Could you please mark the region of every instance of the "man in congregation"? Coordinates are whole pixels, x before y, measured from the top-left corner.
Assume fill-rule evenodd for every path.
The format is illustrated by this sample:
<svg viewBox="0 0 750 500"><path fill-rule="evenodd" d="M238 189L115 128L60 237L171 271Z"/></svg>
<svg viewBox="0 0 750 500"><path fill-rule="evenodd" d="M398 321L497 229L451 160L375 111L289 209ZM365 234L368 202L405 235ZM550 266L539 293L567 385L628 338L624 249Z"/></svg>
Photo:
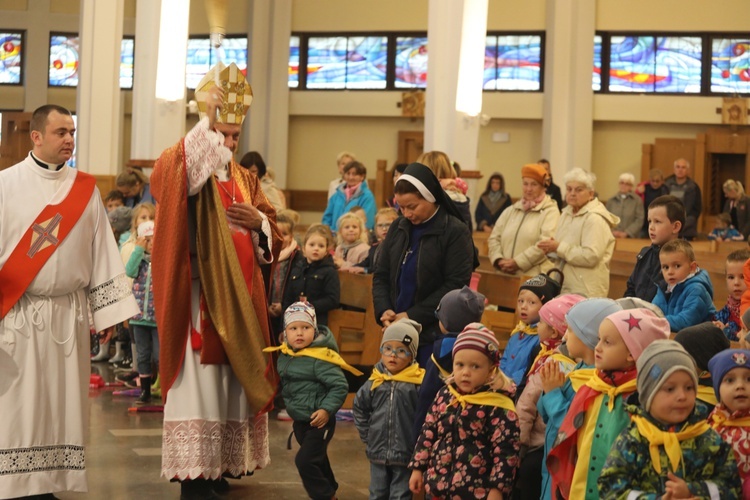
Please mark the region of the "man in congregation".
<svg viewBox="0 0 750 500"><path fill-rule="evenodd" d="M88 387L90 372L89 307L97 331L107 330L138 312L94 177L66 165L73 152L75 127L70 111L57 105L44 105L33 112L30 127L33 148L25 160L0 172L0 430L0 498L30 497L40 499L54 499L57 492L87 492L84 437L88 425Z"/></svg>
<svg viewBox="0 0 750 500"><path fill-rule="evenodd" d="M271 343L266 299L260 266L274 261L283 243L275 222L275 211L264 196L258 178L233 160L243 121L252 99L252 90L235 63L225 67L219 63L219 86L215 85L214 67L198 85L196 92L201 119L176 145L164 151L156 162L151 179L152 192L158 203L152 259L156 316L160 335L160 376L165 401L161 476L181 482L181 499L215 499L229 488L225 477L239 477L269 464L268 431L268 410L272 407L277 381L271 357L261 351Z"/></svg>
<svg viewBox="0 0 750 500"><path fill-rule="evenodd" d="M700 188L689 176L690 168L690 164L685 158L679 158L674 162L673 169L674 173L665 179L664 183L669 188L669 194L676 197L682 201L685 208L686 217L684 227L680 236L688 240L693 240L697 235L697 223L702 211L702 197Z"/></svg>

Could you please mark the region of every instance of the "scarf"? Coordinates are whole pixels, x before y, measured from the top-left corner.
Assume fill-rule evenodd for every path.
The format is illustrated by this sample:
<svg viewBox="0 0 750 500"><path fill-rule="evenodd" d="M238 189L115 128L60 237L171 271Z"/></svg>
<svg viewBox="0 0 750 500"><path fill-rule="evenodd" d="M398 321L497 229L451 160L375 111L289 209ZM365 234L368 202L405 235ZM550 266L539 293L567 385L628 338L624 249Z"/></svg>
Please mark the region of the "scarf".
<svg viewBox="0 0 750 500"><path fill-rule="evenodd" d="M492 191L490 190L487 194L489 201L494 205L501 201L505 194L503 190L496 191Z"/></svg>
<svg viewBox="0 0 750 500"><path fill-rule="evenodd" d="M551 338L540 342L540 351L534 359L528 372L528 376L530 376L538 371L550 357L558 361L571 363L573 361L565 355L555 351L561 343L561 339L557 338Z"/></svg>
<svg viewBox="0 0 750 500"><path fill-rule="evenodd" d="M708 421L709 425L716 430L722 427L750 427L750 415L746 415L742 417L736 416L738 412L731 413L730 415L724 406L719 404L709 416Z"/></svg>
<svg viewBox="0 0 750 500"><path fill-rule="evenodd" d="M636 388L636 372L634 367L632 370L617 373L625 373L632 372L633 378L628 380L624 380L618 385L612 385L604 381L599 374L599 370L598 369L585 385L592 390L609 396L608 404L608 411L613 412L616 396L627 393L635 392Z"/></svg>
<svg viewBox="0 0 750 500"><path fill-rule="evenodd" d="M360 182L353 186L349 186L345 184L343 188L343 191L345 195L346 200L347 204L355 194L360 187L362 183L363 182Z"/></svg>
<svg viewBox="0 0 750 500"><path fill-rule="evenodd" d="M421 385L425 374L425 370L419 367L418 363L413 363L397 374L393 375L386 373L381 373L376 367L373 371L369 379L373 382L371 389L373 391L384 382L388 381L401 382L417 385Z"/></svg>
<svg viewBox="0 0 750 500"><path fill-rule="evenodd" d="M572 388L576 392L588 382L592 378L596 371L596 368L580 368L580 369L571 371L567 376L571 383Z"/></svg>
<svg viewBox="0 0 750 500"><path fill-rule="evenodd" d="M518 334L525 335L538 335L536 323L534 325L530 325L520 320L514 329L512 335Z"/></svg>
<svg viewBox="0 0 750 500"><path fill-rule="evenodd" d="M716 397L715 392L712 386L708 386L698 385L697 392L697 399L713 406L717 406L718 402Z"/></svg>
<svg viewBox="0 0 750 500"><path fill-rule="evenodd" d="M733 322L738 325L742 325L740 311L740 300L736 299L731 296L727 296L727 306L729 310L729 318L727 323L734 321Z"/></svg>
<svg viewBox="0 0 750 500"><path fill-rule="evenodd" d="M683 460L680 442L700 436L711 429L706 421L701 421L695 424L687 425L680 431L676 432L664 431L655 425L646 418L638 415L632 415L631 419L635 423L638 430L641 435L648 440L650 456L653 467L658 474L661 474L661 468L659 447L663 446L667 455L672 471L676 472L680 464Z"/></svg>
<svg viewBox="0 0 750 500"><path fill-rule="evenodd" d="M500 393L488 391L482 391L471 394L460 394L451 384L446 386L453 397L453 401L448 405L451 406L460 404L463 410L469 404L490 406L502 408L508 411L516 411L513 401L508 397Z"/></svg>
<svg viewBox="0 0 750 500"><path fill-rule="evenodd" d="M546 193L542 193L542 195L536 199L530 200L523 198L521 200L523 211L527 212L533 209L545 199Z"/></svg>
<svg viewBox="0 0 750 500"><path fill-rule="evenodd" d="M363 373L350 365L341 357L339 353L332 349L325 347L308 347L295 351L285 342L279 346L263 348L263 352L268 352L281 351L282 353L292 357L306 356L336 365L349 372L357 376L363 375Z"/></svg>

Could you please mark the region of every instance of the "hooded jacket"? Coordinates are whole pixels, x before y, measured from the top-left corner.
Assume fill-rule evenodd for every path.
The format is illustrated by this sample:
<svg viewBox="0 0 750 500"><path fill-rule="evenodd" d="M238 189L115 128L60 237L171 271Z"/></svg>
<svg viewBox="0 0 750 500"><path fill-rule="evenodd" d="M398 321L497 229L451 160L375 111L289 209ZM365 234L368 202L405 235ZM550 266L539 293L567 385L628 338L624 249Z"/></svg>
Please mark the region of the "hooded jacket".
<svg viewBox="0 0 750 500"><path fill-rule="evenodd" d="M679 331L687 327L699 324L705 321L711 321L716 310L713 301L713 287L708 273L701 268L694 276L676 285L668 298L665 290L667 286L659 287L652 303L663 311L672 331Z"/></svg>
<svg viewBox="0 0 750 500"><path fill-rule="evenodd" d="M330 227L333 232L337 232L338 219L345 213L349 212L353 207L358 206L365 210L367 221L366 225L369 230L374 230L375 216L377 209L373 193L370 190L366 179L364 179L351 198L347 202L344 190L346 183L340 184L333 195L329 200L323 216L322 223Z"/></svg>

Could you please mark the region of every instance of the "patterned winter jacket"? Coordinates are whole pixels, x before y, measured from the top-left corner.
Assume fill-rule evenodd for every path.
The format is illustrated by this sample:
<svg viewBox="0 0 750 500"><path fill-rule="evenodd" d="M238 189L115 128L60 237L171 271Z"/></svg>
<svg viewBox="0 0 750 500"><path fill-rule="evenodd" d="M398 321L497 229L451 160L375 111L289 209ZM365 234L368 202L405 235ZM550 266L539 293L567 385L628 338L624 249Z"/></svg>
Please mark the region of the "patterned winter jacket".
<svg viewBox="0 0 750 500"><path fill-rule="evenodd" d="M126 273L128 277L134 278L132 291L141 312L132 318L129 322L139 325L156 326L156 317L154 312L153 289L151 270L151 254L146 254L143 247L136 245L126 266Z"/></svg>
<svg viewBox="0 0 750 500"><path fill-rule="evenodd" d="M460 404L450 404L454 399L447 387L443 387L438 393L422 428L409 469L422 471L424 484L428 497L486 499L492 488L498 488L505 499L510 496L519 460L519 431L517 413L495 406L469 404L463 409ZM477 391L489 391L489 386L482 386Z"/></svg>
<svg viewBox="0 0 750 500"><path fill-rule="evenodd" d="M648 440L640 434L635 423L631 421L630 425L620 433L612 447L598 480L600 499L660 499L665 492L665 485L670 465L663 446L659 447L661 475L657 473L651 461ZM674 474L686 481L693 498L700 499L716 499L729 500L741 498L741 486L736 464L730 445L724 442L715 430L711 429L697 437L686 439L680 443L682 454L680 465ZM705 407L698 401L694 410L688 419L678 430L706 419L707 412ZM666 432L670 427L658 423L638 405L628 405L627 409L630 414L644 417Z"/></svg>
<svg viewBox="0 0 750 500"><path fill-rule="evenodd" d="M741 410L731 413L720 402L710 414L709 421L725 442L731 446L734 453L734 457L743 483L743 489L747 499L750 492L750 425L732 426L723 424L727 420L735 420L750 417L750 410Z"/></svg>

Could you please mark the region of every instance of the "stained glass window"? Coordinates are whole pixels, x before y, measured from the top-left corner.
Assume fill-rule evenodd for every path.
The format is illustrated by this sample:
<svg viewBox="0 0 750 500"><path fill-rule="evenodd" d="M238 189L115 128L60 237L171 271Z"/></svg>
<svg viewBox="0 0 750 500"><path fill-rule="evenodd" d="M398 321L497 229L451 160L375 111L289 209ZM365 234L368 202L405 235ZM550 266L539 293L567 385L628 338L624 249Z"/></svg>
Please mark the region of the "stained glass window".
<svg viewBox="0 0 750 500"><path fill-rule="evenodd" d="M22 61L22 33L18 32L2 32L0 35L0 84L11 84L15 85L21 83Z"/></svg>
<svg viewBox="0 0 750 500"><path fill-rule="evenodd" d="M121 43L121 51L120 70L119 85L121 89L133 89L134 59L134 38L124 38Z"/></svg>
<svg viewBox="0 0 750 500"><path fill-rule="evenodd" d="M719 93L750 93L750 38L713 38L712 43L711 80L711 91Z"/></svg>
<svg viewBox="0 0 750 500"><path fill-rule="evenodd" d="M483 89L488 90L496 90L497 64L497 36L492 35L486 37L483 80Z"/></svg>
<svg viewBox="0 0 750 500"><path fill-rule="evenodd" d="M288 86L291 88L297 88L299 85L299 54L300 36L290 36L290 53L288 67Z"/></svg>
<svg viewBox="0 0 750 500"><path fill-rule="evenodd" d="M600 91L601 89L602 48L602 35L594 35L594 61L592 77L592 87L593 91Z"/></svg>
<svg viewBox="0 0 750 500"><path fill-rule="evenodd" d="M79 73L79 37L74 34L53 34L50 38L49 86L59 86L76 87L78 83Z"/></svg>
<svg viewBox="0 0 750 500"><path fill-rule="evenodd" d="M494 82L489 86L498 90L538 91L541 87L541 49L542 37L538 35L513 35L509 36L497 36L496 64L497 72ZM485 88L488 88L488 81L485 79Z"/></svg>
<svg viewBox="0 0 750 500"><path fill-rule="evenodd" d="M308 38L307 82L306 86L310 89L384 89L386 85L387 47L387 37L383 36L354 37L336 36L338 37L312 37Z"/></svg>
<svg viewBox="0 0 750 500"><path fill-rule="evenodd" d="M215 51L211 48L209 38L207 37L193 38L188 39L186 70L186 86L190 89L194 89L207 72L216 62ZM219 55L223 63L227 65L234 62L243 74L247 75L247 37L240 37L228 36L223 40Z"/></svg>
<svg viewBox="0 0 750 500"><path fill-rule="evenodd" d="M427 37L396 37L396 44L395 73L395 88L426 88L427 78L428 52L428 41Z"/></svg>
<svg viewBox="0 0 750 500"><path fill-rule="evenodd" d="M701 93L701 64L702 42L701 37L612 36L610 51L610 79L609 90L613 92L659 92L682 93Z"/></svg>

